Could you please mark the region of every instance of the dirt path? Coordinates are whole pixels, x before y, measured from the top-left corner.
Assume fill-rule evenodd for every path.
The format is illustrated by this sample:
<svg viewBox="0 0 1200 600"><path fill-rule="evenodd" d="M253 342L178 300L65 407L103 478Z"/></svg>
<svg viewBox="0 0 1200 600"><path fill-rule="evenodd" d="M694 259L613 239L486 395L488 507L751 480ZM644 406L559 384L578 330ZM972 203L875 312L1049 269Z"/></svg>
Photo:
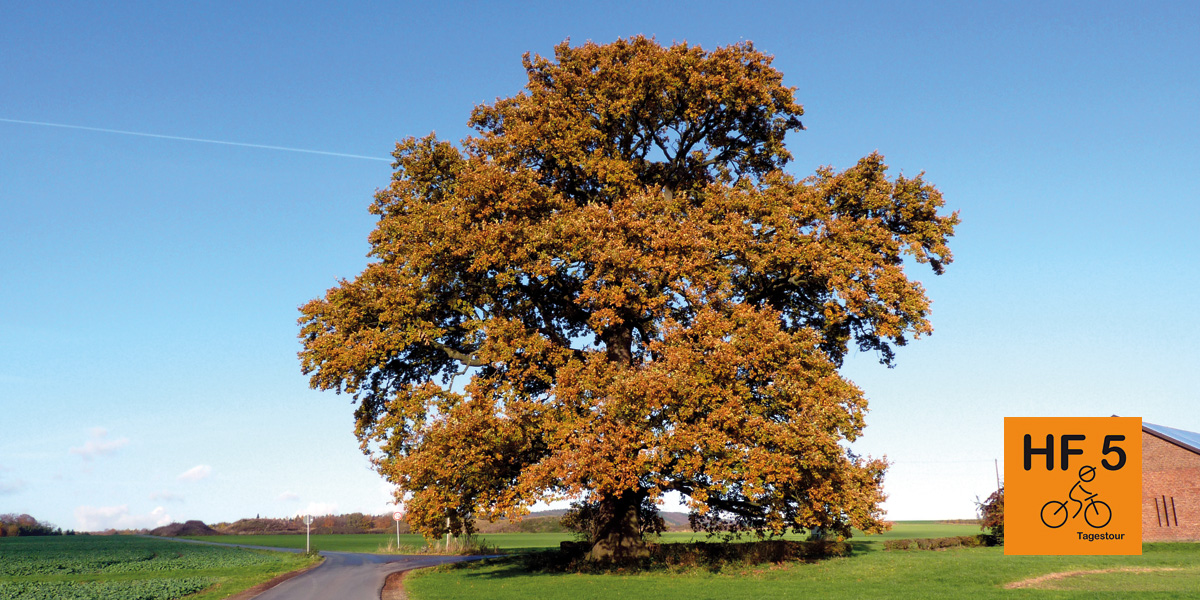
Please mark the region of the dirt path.
<svg viewBox="0 0 1200 600"><path fill-rule="evenodd" d="M407 600L407 595L404 590L403 581L406 577L409 571L400 571L389 574L386 579L384 587L381 594L381 600Z"/></svg>
<svg viewBox="0 0 1200 600"><path fill-rule="evenodd" d="M1071 577L1085 575L1124 572L1148 572L1171 571L1179 570L1178 568L1164 567L1129 567L1127 568L1118 568L1094 570L1079 570L1053 573L1014 582L1004 585L1005 589L1016 589L1037 588L1046 583Z"/></svg>

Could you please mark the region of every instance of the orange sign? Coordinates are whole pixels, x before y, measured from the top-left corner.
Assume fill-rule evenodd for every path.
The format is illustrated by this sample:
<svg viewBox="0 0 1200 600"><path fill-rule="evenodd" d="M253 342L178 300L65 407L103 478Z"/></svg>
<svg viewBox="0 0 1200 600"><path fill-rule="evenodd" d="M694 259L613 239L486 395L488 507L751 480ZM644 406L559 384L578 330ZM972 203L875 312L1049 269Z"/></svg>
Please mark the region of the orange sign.
<svg viewBox="0 0 1200 600"><path fill-rule="evenodd" d="M1004 433L1005 477L1005 555L1141 555L1142 440L1141 419L1124 417L1074 418L1005 418Z"/></svg>

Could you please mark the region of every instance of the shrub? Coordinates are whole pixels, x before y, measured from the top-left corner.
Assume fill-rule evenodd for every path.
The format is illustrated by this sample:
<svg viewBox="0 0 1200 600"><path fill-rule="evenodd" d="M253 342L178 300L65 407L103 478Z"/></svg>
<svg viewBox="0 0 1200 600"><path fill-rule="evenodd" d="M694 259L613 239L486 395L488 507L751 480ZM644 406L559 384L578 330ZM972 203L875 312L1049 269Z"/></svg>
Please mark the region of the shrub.
<svg viewBox="0 0 1200 600"><path fill-rule="evenodd" d="M522 558L530 572L623 572L666 569L685 570L700 568L718 573L725 566L738 566L799 561L812 561L828 557L847 556L852 552L849 542L826 541L764 540L739 543L704 542L648 544L648 555L633 562L588 561L585 556L591 544L584 542L562 542L559 552L543 552L526 555Z"/></svg>
<svg viewBox="0 0 1200 600"><path fill-rule="evenodd" d="M498 546L486 543L482 538L473 535L453 536L449 541L433 540L424 546L416 550L406 549L405 553L447 555L490 555L501 554Z"/></svg>
<svg viewBox="0 0 1200 600"><path fill-rule="evenodd" d="M989 545L989 536L981 535L961 536L938 538L906 539L885 541L884 546L885 550L891 551L916 549L921 550L937 550L961 547L976 547Z"/></svg>
<svg viewBox="0 0 1200 600"><path fill-rule="evenodd" d="M995 545L1003 545L1004 537L1004 489L1002 485L998 490L989 496L987 500L976 503L982 517L981 530L990 530L991 543Z"/></svg>

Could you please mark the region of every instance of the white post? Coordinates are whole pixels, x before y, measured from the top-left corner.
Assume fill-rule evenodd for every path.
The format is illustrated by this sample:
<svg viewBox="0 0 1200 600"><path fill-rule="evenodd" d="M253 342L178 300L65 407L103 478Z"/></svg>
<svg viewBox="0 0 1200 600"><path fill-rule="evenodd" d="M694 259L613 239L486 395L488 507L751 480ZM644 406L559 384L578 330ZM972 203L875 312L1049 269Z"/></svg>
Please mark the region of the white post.
<svg viewBox="0 0 1200 600"><path fill-rule="evenodd" d="M303 518L306 525L306 553L311 552L310 539L310 534L311 524L314 518L310 515L306 514Z"/></svg>
<svg viewBox="0 0 1200 600"><path fill-rule="evenodd" d="M399 551L400 541L399 523L402 517L402 513L400 510L396 510L393 514L393 518L396 523L396 545L397 551Z"/></svg>
<svg viewBox="0 0 1200 600"><path fill-rule="evenodd" d="M448 516L446 520L447 525L446 544L446 551L448 552L450 548L450 541L451 537L450 526L450 517Z"/></svg>

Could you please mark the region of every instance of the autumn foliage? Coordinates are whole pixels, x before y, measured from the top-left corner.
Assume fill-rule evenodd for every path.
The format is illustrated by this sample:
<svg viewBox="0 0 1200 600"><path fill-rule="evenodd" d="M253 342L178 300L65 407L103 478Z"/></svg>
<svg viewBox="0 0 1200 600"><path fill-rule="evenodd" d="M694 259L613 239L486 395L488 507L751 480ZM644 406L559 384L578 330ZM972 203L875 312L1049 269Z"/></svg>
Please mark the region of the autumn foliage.
<svg viewBox="0 0 1200 600"><path fill-rule="evenodd" d="M302 307L300 359L313 387L352 394L358 402L356 434L378 469L406 497L410 525L430 535L471 529L475 519L518 515L538 501L572 497L594 518L595 557L638 552L644 506L673 491L684 495L698 527L778 532L819 528L836 533L880 530L884 461L856 456L842 444L862 433L866 399L838 370L851 345L892 363L894 347L931 332L928 300L921 285L905 276L906 261L927 264L938 274L951 259L947 244L958 217L938 214L942 195L919 176L888 178L882 157L874 153L843 172L827 168L801 180L786 172L785 135L800 130L803 110L768 57L746 42L710 51L682 43L667 47L639 37L610 44L558 45L553 58L525 55L528 84L521 94L476 108L469 121L478 133L456 145L431 135L398 143L393 180L370 207L379 218L366 270Z"/></svg>
<svg viewBox="0 0 1200 600"><path fill-rule="evenodd" d="M6 513L8 514L0 514L0 537L35 536L62 535L63 531L52 524L38 520L27 514ZM66 534L75 534L70 529Z"/></svg>
<svg viewBox="0 0 1200 600"><path fill-rule="evenodd" d="M990 531L990 535L995 544L1004 544L1004 489L1002 485L984 501L977 503L981 518L981 529Z"/></svg>

